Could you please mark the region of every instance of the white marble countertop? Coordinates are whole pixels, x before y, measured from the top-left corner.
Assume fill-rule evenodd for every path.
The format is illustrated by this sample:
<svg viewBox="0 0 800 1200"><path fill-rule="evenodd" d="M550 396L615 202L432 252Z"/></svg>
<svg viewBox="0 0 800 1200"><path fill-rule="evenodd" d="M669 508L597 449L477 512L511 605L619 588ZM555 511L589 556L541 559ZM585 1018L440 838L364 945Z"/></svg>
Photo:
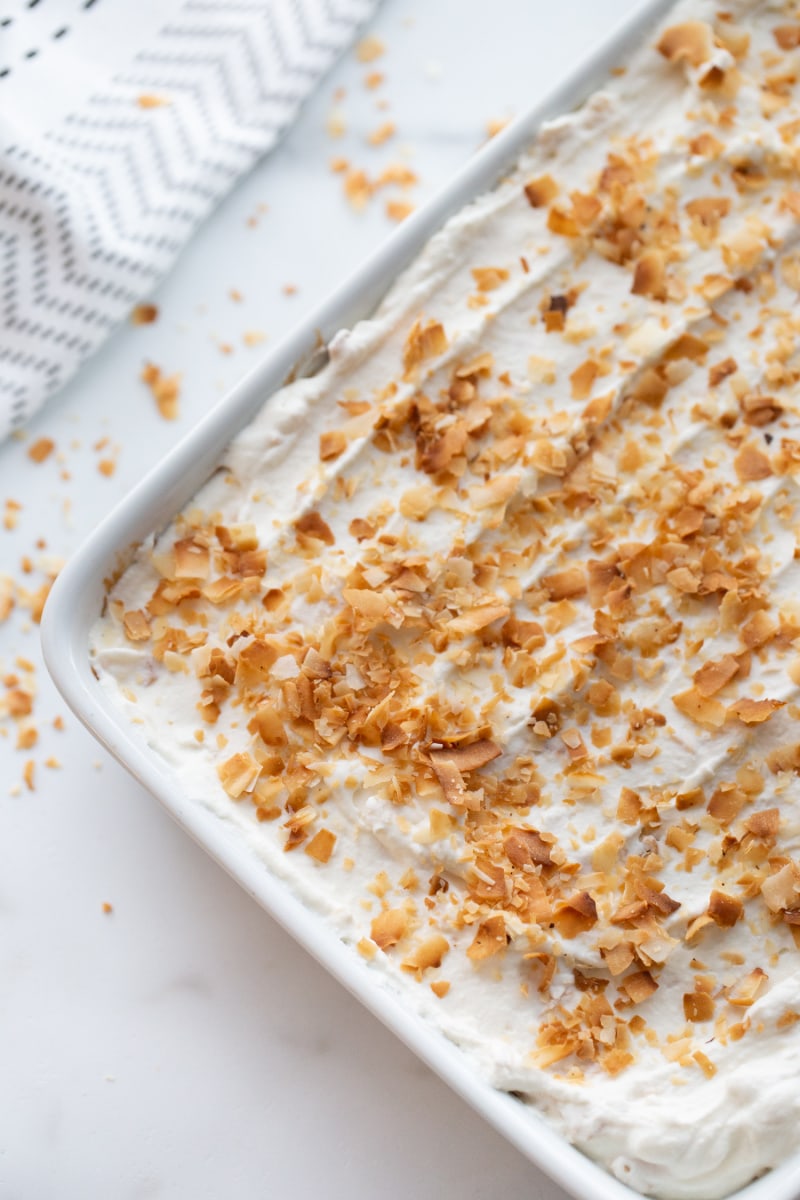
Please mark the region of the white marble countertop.
<svg viewBox="0 0 800 1200"><path fill-rule="evenodd" d="M0 717L0 1193L3 1200L172 1197L309 1197L394 1200L517 1195L559 1200L564 1194L479 1119L288 938L91 739L64 708L40 664L37 629L18 611L0 626L0 680L21 673L19 656L35 665L37 746L17 750L15 724ZM38 586L51 556L65 558L102 516L285 332L391 231L386 199L424 201L486 137L487 123L519 112L554 85L569 66L634 7L634 0L458 0L386 0L372 26L387 48L381 60L365 66L350 52L327 78L281 146L240 185L196 237L156 297L160 319L151 326L122 328L21 437L0 446L0 509L18 517L15 529L0 528L0 571ZM361 213L349 206L329 161L337 155L375 175L390 162L406 161L420 179L410 192L382 190ZM183 375L179 420L164 422L138 376L145 359ZM57 450L38 466L26 454L34 438L52 437ZM381 148L368 145L367 135L389 119L398 132ZM386 76L373 91L363 84L371 70ZM22 780L27 761L34 761L33 791ZM108 476L97 465L106 459L116 464ZM333 140L331 117L346 130Z"/></svg>

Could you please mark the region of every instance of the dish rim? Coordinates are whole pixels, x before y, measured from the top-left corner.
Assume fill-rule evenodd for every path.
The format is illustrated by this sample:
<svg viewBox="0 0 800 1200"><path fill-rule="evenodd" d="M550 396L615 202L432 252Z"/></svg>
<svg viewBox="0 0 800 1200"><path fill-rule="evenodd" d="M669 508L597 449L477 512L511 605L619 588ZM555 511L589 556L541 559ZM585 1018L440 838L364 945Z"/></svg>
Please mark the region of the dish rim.
<svg viewBox="0 0 800 1200"><path fill-rule="evenodd" d="M634 1200L642 1196L570 1144L535 1109L498 1090L482 1079L462 1051L401 1001L316 914L292 894L287 883L267 867L235 829L184 792L136 737L122 711L115 709L93 673L88 652L90 627L99 613L109 578L116 575L137 544L167 523L208 479L229 441L291 376L302 372L336 332L371 314L390 285L448 218L493 185L530 142L543 121L575 108L598 85L628 48L638 43L676 0L640 0L632 15L622 22L548 94L488 143L269 353L132 489L93 531L59 574L46 604L41 627L44 661L62 697L90 733L158 800L171 816L315 959L463 1099L538 1168L578 1200ZM794 1200L800 1193L800 1151L751 1184L730 1194L725 1200Z"/></svg>

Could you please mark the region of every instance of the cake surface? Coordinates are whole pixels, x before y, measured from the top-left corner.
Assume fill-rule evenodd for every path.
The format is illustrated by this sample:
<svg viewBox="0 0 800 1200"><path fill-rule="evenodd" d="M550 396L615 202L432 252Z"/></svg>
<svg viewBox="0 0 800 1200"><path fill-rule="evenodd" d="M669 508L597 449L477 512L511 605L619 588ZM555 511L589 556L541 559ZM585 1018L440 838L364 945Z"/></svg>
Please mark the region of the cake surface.
<svg viewBox="0 0 800 1200"><path fill-rule="evenodd" d="M698 0L679 4L613 80L577 112L547 125L507 180L449 222L396 284L374 318L336 336L323 370L280 391L228 448L213 478L116 581L91 638L96 674L187 794L237 825L267 863L408 1004L460 1046L491 1084L519 1095L579 1147L645 1194L713 1200L744 1184L791 1152L800 1113L800 654L798 312L800 285L800 13L796 4L736 2L723 11Z"/></svg>

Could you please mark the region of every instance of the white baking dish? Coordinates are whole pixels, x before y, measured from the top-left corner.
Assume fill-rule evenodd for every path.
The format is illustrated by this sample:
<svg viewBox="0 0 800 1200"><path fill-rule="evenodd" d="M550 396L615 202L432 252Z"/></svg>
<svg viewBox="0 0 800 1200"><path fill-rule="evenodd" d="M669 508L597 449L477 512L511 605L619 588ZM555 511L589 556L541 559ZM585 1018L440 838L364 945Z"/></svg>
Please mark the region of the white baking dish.
<svg viewBox="0 0 800 1200"><path fill-rule="evenodd" d="M370 314L394 279L450 215L491 186L528 144L542 120L572 108L623 58L627 47L641 38L671 0L645 0L634 19L617 31L544 102L523 116L477 155L435 199L399 229L371 259L248 376L204 421L151 472L101 525L61 573L46 607L42 629L45 659L58 688L82 722L131 773L158 798L177 821L311 954L530 1160L577 1197L595 1200L631 1200L636 1194L563 1140L530 1108L491 1087L477 1075L460 1050L402 1005L317 915L308 910L265 865L233 825L222 820L185 793L141 741L120 710L114 708L92 673L88 650L90 629L102 606L108 578L116 574L138 542L167 523L208 479L229 440L255 416L267 398L292 374L309 374L335 332ZM736 1193L736 1200L791 1200L800 1194L800 1158L799 1154L757 1182Z"/></svg>

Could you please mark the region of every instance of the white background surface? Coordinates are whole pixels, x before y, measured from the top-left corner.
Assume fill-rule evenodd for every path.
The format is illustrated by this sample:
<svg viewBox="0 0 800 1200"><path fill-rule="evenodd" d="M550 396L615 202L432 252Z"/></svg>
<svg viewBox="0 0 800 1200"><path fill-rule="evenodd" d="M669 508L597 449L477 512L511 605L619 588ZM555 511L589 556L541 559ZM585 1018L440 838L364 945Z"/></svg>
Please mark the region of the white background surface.
<svg viewBox="0 0 800 1200"><path fill-rule="evenodd" d="M478 1118L317 966L174 825L148 794L109 759L66 711L39 666L35 717L41 740L33 751L15 750L16 728L0 714L0 1024L0 1200L191 1197L441 1200L509 1196L559 1200L564 1195ZM190 246L155 300L161 314L155 326L122 329L21 438L0 446L0 508L11 497L23 505L15 531L0 530L0 571L19 578L22 555L45 567L48 554L66 557L110 507L313 305L390 232L382 191L361 214L348 207L328 161L339 154L376 176L388 162L406 161L421 178L410 197L419 204L484 140L487 121L518 113L553 86L573 63L634 6L633 0L386 0L373 28L386 44L386 55L365 67L350 52L327 79L281 147L239 186ZM146 359L183 374L180 420L165 423L137 376ZM18 613L0 627L0 681L20 654L38 663L38 632ZM36 467L25 450L40 435L54 438L58 452ZM365 135L389 118L397 124L397 135L379 150L368 145ZM342 113L348 132L334 142L324 128L333 107ZM364 89L364 75L380 69L387 81L375 91ZM36 760L34 792L20 782L28 758ZM112 477L100 475L97 461L111 457L118 463ZM269 335L263 345L244 345L247 330ZM57 713L64 713L65 731L50 728ZM54 754L61 767L43 765Z"/></svg>

